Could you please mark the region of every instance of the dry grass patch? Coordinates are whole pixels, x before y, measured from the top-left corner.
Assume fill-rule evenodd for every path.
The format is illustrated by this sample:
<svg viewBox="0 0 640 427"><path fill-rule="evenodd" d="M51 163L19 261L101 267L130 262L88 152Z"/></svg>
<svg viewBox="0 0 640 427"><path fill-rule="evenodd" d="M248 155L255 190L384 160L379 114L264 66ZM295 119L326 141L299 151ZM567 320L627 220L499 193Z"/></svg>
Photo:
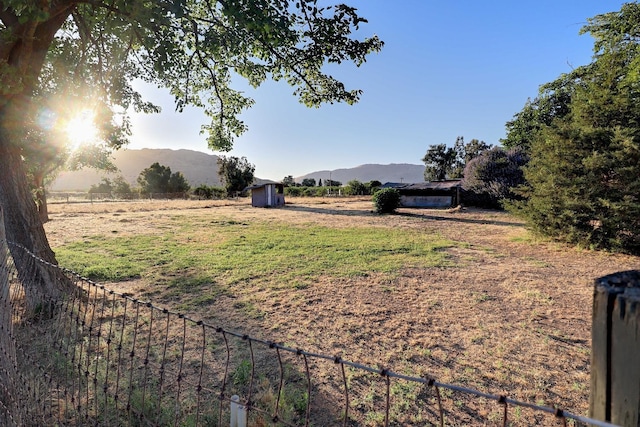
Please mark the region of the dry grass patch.
<svg viewBox="0 0 640 427"><path fill-rule="evenodd" d="M471 209L453 213L439 210L401 209L398 215L374 215L371 201L359 199L313 199L291 201L282 209L254 209L246 202L147 202L135 204L51 205L52 221L46 225L54 249L97 238L158 236L157 242L184 247L188 253L189 243L180 227L187 220L202 223L202 233L193 232L194 242L212 241L221 221L293 227L322 227L326 229L377 229L406 232L418 238L435 237L453 243L442 249L447 264L427 265L408 263L390 271L373 271L368 274L342 275L327 266L326 272L297 280L295 275L288 278L289 286L279 287L247 277L230 286L222 273L192 292L187 289L163 294L162 304L189 310L189 314L226 327L324 354L340 354L345 359L415 375L431 375L438 379L539 404L555 404L585 416L588 407L592 283L596 277L640 266L638 257L591 252L530 239L522 223L506 213ZM454 424L498 422L500 412L494 405L464 401L464 396L447 396ZM366 426L379 423L379 396L369 389L370 384L353 372L350 380L358 391L357 410ZM139 294L152 293L159 276L142 274L137 278L108 285ZM433 395L398 384L395 392L399 400L432 402ZM546 424L550 423L520 410L511 415L516 425ZM335 373L327 372L317 386L329 393L334 385L328 378ZM402 421L407 425L431 419L425 414L421 421L415 418ZM226 282L224 292L218 292L220 284ZM182 278L177 270L176 283ZM199 273L184 269L185 274ZM473 408L470 415L463 408Z"/></svg>

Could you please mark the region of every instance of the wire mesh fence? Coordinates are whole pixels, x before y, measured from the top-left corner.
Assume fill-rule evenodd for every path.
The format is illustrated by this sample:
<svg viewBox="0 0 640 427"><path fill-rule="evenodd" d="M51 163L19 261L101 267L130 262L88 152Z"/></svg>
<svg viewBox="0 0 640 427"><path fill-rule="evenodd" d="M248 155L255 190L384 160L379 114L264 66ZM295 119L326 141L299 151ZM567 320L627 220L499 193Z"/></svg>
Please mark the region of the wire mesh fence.
<svg viewBox="0 0 640 427"><path fill-rule="evenodd" d="M326 426L405 425L584 425L611 426L558 408L523 402L505 396L440 382L435 378L397 373L388 368L367 366L335 356L315 353L216 326L106 288L65 269L44 262L19 245L0 240L0 303L2 307L0 331L0 424L11 426L34 425L165 426L228 426L232 421L232 399L235 395L248 412L248 425ZM53 297L40 292L42 277L57 277L74 291ZM44 269L52 270L55 274L36 274Z"/></svg>

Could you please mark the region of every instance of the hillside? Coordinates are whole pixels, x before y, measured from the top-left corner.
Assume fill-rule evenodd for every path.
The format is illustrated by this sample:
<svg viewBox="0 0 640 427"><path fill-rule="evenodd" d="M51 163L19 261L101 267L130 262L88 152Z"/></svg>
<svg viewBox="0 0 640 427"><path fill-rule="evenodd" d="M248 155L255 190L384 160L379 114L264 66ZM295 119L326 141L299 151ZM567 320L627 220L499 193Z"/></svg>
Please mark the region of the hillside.
<svg viewBox="0 0 640 427"><path fill-rule="evenodd" d="M202 184L220 186L217 164L217 156L196 151L183 149L179 150L163 149L135 149L118 151L114 153L114 163L119 169L124 178L133 186L137 186L137 178L140 172L155 162L170 167L172 172L181 172L193 188ZM88 190L91 185L99 183L103 178L116 175L90 169L71 172L62 172L49 188L53 191L68 191L77 190L81 191Z"/></svg>
<svg viewBox="0 0 640 427"><path fill-rule="evenodd" d="M296 182L300 182L306 178L314 178L317 183L320 178L324 181L328 179L341 182L344 184L351 180L357 180L363 182L368 182L373 180L377 180L383 183L388 182L396 182L415 183L424 181L424 165L406 164L390 164L386 165L376 164L365 164L353 168L318 171L294 178Z"/></svg>
<svg viewBox="0 0 640 427"><path fill-rule="evenodd" d="M170 167L173 172L182 172L192 187L198 186L203 184L217 186L221 185L217 172L217 156L196 151L183 149L179 150L163 149L131 149L114 152L114 163L119 169L124 178L133 186L137 186L137 178L142 170L156 162ZM305 178L310 178L326 180L330 178L335 181L339 181L344 184L353 179L363 182L377 180L383 182L424 182L424 166L411 164L366 164L351 168L318 171L294 178L296 182L300 182ZM89 169L71 172L62 172L50 187L50 191L86 191L93 185L97 185L105 177L112 177L117 175ZM257 178L258 182L265 181Z"/></svg>

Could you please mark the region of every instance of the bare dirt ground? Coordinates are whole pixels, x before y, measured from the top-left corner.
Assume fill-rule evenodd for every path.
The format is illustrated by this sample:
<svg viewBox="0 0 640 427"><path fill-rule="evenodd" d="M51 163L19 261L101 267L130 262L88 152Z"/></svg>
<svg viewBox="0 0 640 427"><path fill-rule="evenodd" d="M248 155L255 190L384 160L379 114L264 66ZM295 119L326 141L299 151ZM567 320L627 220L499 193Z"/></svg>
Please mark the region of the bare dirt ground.
<svg viewBox="0 0 640 427"><path fill-rule="evenodd" d="M253 293L250 298L264 315L255 319L248 319L223 297L193 316L224 322L223 326L324 354L339 354L345 359L373 366L384 366L401 373L422 376L430 375L441 381L474 388L537 404L555 405L585 416L588 409L593 279L619 271L640 268L640 258L581 250L550 242L538 242L529 236L522 222L507 213L472 209L450 212L445 210L401 209L397 215L375 215L370 199L288 199L286 207L277 209L255 209L245 201L169 201L50 205L51 220L46 226L52 248L90 235L135 234L161 232L166 217L178 215L224 216L236 219L296 223L315 223L333 227L389 227L410 229L418 233L437 233L448 239L465 243L447 251L453 265L445 268L405 269L392 279L375 275L351 279L324 278L304 289ZM108 285L132 292L140 292L148 286L143 280ZM484 423L492 424L488 408Z"/></svg>

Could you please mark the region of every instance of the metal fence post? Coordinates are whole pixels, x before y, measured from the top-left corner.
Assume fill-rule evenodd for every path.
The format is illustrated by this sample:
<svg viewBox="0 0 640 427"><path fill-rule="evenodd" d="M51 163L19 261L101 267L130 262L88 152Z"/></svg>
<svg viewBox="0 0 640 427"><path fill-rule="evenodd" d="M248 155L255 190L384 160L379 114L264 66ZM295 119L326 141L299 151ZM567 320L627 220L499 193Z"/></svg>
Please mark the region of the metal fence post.
<svg viewBox="0 0 640 427"><path fill-rule="evenodd" d="M640 271L632 270L609 275L595 280L593 307L591 377L590 417L596 419L627 427L640 427Z"/></svg>

